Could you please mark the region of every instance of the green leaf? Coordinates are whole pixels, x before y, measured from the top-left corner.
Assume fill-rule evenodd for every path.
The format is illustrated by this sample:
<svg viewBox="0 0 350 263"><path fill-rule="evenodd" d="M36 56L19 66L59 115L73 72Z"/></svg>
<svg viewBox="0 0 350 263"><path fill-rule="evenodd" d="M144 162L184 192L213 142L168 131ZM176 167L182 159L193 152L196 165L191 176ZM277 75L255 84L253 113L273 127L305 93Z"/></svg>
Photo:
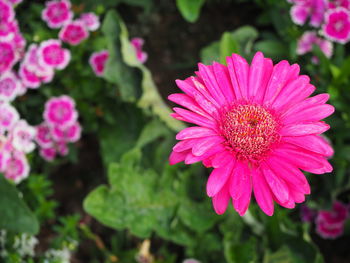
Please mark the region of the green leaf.
<svg viewBox="0 0 350 263"><path fill-rule="evenodd" d="M23 200L19 197L20 193L17 191L16 187L12 185L1 175L0 176L0 229L4 229L8 231L17 233L22 232L28 233L34 235L39 232L39 224L37 219L27 206Z"/></svg>
<svg viewBox="0 0 350 263"><path fill-rule="evenodd" d="M252 54L252 49L254 41L258 38L258 32L254 27L246 25L247 26L242 26L232 32L232 36L234 40L238 43L239 47L239 53L244 56L249 58Z"/></svg>
<svg viewBox="0 0 350 263"><path fill-rule="evenodd" d="M198 19L200 12L201 8L205 2L205 0L176 0L176 3L179 10L182 16L189 22L194 22Z"/></svg>
<svg viewBox="0 0 350 263"><path fill-rule="evenodd" d="M264 40L257 42L255 45L255 50L263 52L266 57L269 57L273 59L279 59L284 58L288 56L288 51L289 51L283 43L279 41L275 40Z"/></svg>
<svg viewBox="0 0 350 263"><path fill-rule="evenodd" d="M239 53L239 47L237 42L233 37L231 33L227 32L225 32L222 36L220 42L220 62L224 64L226 63L226 57L232 55L232 53Z"/></svg>
<svg viewBox="0 0 350 263"><path fill-rule="evenodd" d="M207 65L211 64L215 61L219 61L220 59L220 42L216 41L205 47L201 49L200 54L201 59L202 63Z"/></svg>
<svg viewBox="0 0 350 263"><path fill-rule="evenodd" d="M113 10L108 12L104 20L102 27L102 31L106 38L108 47L109 55L104 73L104 78L109 81L117 85L121 96L122 100L129 102L133 102L140 97L141 93L140 87L141 85L141 77L139 72L134 68L130 67L124 63L122 59L121 48L121 44L119 39L119 35L121 31L119 24L119 17L117 13Z"/></svg>
<svg viewBox="0 0 350 263"><path fill-rule="evenodd" d="M225 256L228 263L242 263L240 262L252 263L257 262L257 241L255 238L251 237L249 240L241 242L232 242L232 240L228 239L225 238L224 245Z"/></svg>
<svg viewBox="0 0 350 263"><path fill-rule="evenodd" d="M159 185L159 175L151 170L142 170L138 165L140 155L139 151L135 150L127 154L127 158L123 157L120 163L111 164L108 172L110 187L104 186L100 186L88 195L84 202L84 207L87 212L106 225L116 229L122 229L127 228L135 235L144 238L149 237L152 232L164 224L168 224L174 213L177 200L173 193Z"/></svg>

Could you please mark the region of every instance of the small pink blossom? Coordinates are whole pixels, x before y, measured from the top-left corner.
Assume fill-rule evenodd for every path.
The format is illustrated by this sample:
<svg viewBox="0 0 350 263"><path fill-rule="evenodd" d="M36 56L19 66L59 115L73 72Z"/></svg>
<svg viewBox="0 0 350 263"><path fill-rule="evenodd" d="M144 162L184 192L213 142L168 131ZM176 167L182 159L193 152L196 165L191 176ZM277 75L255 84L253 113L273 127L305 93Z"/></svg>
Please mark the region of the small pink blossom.
<svg viewBox="0 0 350 263"><path fill-rule="evenodd" d="M347 9L349 9L350 7L350 1L348 0L334 0L332 1L328 1L328 5L327 5L329 9L337 8L338 7L343 7Z"/></svg>
<svg viewBox="0 0 350 263"><path fill-rule="evenodd" d="M27 177L28 177L30 168L27 160L25 155L21 152L15 152L6 160L5 165L5 169L4 174L5 178L6 178L15 182L16 183L18 183Z"/></svg>
<svg viewBox="0 0 350 263"><path fill-rule="evenodd" d="M79 140L81 135L81 127L79 123L77 122L67 127L55 126L52 129L52 134L53 138L57 141L68 142L75 142Z"/></svg>
<svg viewBox="0 0 350 263"><path fill-rule="evenodd" d="M11 4L6 0L0 0L0 21L8 22L13 20L15 16L15 13Z"/></svg>
<svg viewBox="0 0 350 263"><path fill-rule="evenodd" d="M4 103L0 104L0 134L2 134L7 131L11 130L12 128L19 119L19 115L17 111L14 107L7 103Z"/></svg>
<svg viewBox="0 0 350 263"><path fill-rule="evenodd" d="M52 147L53 143L52 137L51 136L51 132L49 126L45 124L47 123L42 123L36 127L36 137L35 139L36 141L39 145L40 146L44 148Z"/></svg>
<svg viewBox="0 0 350 263"><path fill-rule="evenodd" d="M322 237L326 239L334 239L342 235L344 230L344 225L346 220L348 216L348 207L340 202L336 201L333 205L331 212L326 210L319 211L316 221L316 232Z"/></svg>
<svg viewBox="0 0 350 263"><path fill-rule="evenodd" d="M109 57L109 52L106 50L102 50L104 51L96 52L95 52L90 56L89 63L91 66L94 72L97 76L102 76L104 72L105 66L106 63Z"/></svg>
<svg viewBox="0 0 350 263"><path fill-rule="evenodd" d="M71 6L70 1L66 0L54 0L46 2L46 7L42 12L42 19L47 22L48 26L51 28L59 28L68 23L72 20L73 16L73 12L70 10Z"/></svg>
<svg viewBox="0 0 350 263"><path fill-rule="evenodd" d="M324 13L326 9L326 4L325 0L301 0L297 1L293 1L294 5L291 9L290 14L291 12L291 17L294 23L299 25L303 25L305 24L307 19L310 18L310 24L315 27L319 27L323 21L324 15Z"/></svg>
<svg viewBox="0 0 350 263"><path fill-rule="evenodd" d="M12 69L13 65L16 63L16 59L15 52L13 45L7 42L0 42L0 74L2 74L7 71Z"/></svg>
<svg viewBox="0 0 350 263"><path fill-rule="evenodd" d="M4 101L7 102L11 101L17 96L19 91L21 87L21 84L19 80L16 75L12 72L11 71L7 71L7 72L1 75L0 76L0 101Z"/></svg>
<svg viewBox="0 0 350 263"><path fill-rule="evenodd" d="M59 37L62 41L67 43L71 45L77 45L79 44L84 40L88 38L89 34L84 24L80 21L72 21L66 25L61 29L59 33Z"/></svg>
<svg viewBox="0 0 350 263"><path fill-rule="evenodd" d="M48 147L50 148L41 148L40 151L40 155L44 160L49 161L53 161L56 157L56 149L52 147Z"/></svg>
<svg viewBox="0 0 350 263"><path fill-rule="evenodd" d="M296 53L300 55L302 55L308 53L312 51L314 45L318 45L326 57L329 58L332 56L333 52L333 43L325 39L318 37L316 32L312 31L307 31L301 36L302 37L298 40ZM318 61L318 57L312 57L313 61Z"/></svg>
<svg viewBox="0 0 350 263"><path fill-rule="evenodd" d="M10 133L10 137L12 141L13 147L17 150L25 153L29 153L33 151L35 149L35 145L33 141L35 137L36 133L36 129L28 124L25 120L20 120L15 124Z"/></svg>
<svg viewBox="0 0 350 263"><path fill-rule="evenodd" d="M48 40L41 43L40 46L37 51L38 61L39 59L39 64L43 66L44 68L46 67L50 67L60 69L64 69L68 64L71 58L70 51L61 47L61 41L52 39Z"/></svg>
<svg viewBox="0 0 350 263"><path fill-rule="evenodd" d="M70 97L66 96L62 96L58 97L54 97L47 101L45 105L44 118L47 123L51 126L55 126L68 127L76 122L78 115L75 109L75 104L74 100Z"/></svg>
<svg viewBox="0 0 350 263"><path fill-rule="evenodd" d="M148 55L147 53L142 51L142 47L144 44L144 40L142 38L138 38L136 37L132 39L131 38L131 43L135 50L137 59L141 63L145 63L148 57Z"/></svg>
<svg viewBox="0 0 350 263"><path fill-rule="evenodd" d="M0 21L0 41L10 41L14 39L15 35L18 31L18 26L16 21L14 20L12 21Z"/></svg>
<svg viewBox="0 0 350 263"><path fill-rule="evenodd" d="M89 13L84 13L80 16L79 20L82 21L85 26L89 31L93 31L97 30L100 26L99 17L93 13L91 12Z"/></svg>
<svg viewBox="0 0 350 263"><path fill-rule="evenodd" d="M333 41L344 44L348 42L350 39L350 12L346 9L342 7L338 7L340 8L331 9L326 12L324 25L322 27L322 31L325 37Z"/></svg>

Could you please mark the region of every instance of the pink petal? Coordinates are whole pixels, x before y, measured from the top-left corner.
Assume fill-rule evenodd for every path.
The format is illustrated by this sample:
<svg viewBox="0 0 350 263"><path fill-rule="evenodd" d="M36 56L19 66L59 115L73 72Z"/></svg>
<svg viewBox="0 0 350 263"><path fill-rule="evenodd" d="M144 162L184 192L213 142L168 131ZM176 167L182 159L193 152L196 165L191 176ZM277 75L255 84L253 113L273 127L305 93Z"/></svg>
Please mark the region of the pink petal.
<svg viewBox="0 0 350 263"><path fill-rule="evenodd" d="M250 178L250 176L248 181L247 179L247 182L244 188L244 190L241 196L236 200L232 200L234 208L238 212L240 216L243 216L246 212L249 206L250 201L251 197L252 189L252 182Z"/></svg>
<svg viewBox="0 0 350 263"><path fill-rule="evenodd" d="M219 83L220 83L219 87L220 87L222 92L226 98L227 102L231 102L235 100L235 96L232 85L230 79L229 73L227 67L219 63L215 62L213 64L213 68L215 76L218 82Z"/></svg>
<svg viewBox="0 0 350 263"><path fill-rule="evenodd" d="M235 162L233 161L232 160L229 164L223 167L214 169L210 175L206 186L207 196L211 197L215 196L222 188L226 183L230 176Z"/></svg>
<svg viewBox="0 0 350 263"><path fill-rule="evenodd" d="M326 140L320 136L314 135L307 135L309 136L295 137L283 137L283 141L300 147L313 152L326 156L331 156L335 153L334 152L332 148Z"/></svg>
<svg viewBox="0 0 350 263"><path fill-rule="evenodd" d="M216 154L214 158L213 157L212 165L214 168L218 168L228 164L231 160L235 158L232 154L227 151L223 151L223 152Z"/></svg>
<svg viewBox="0 0 350 263"><path fill-rule="evenodd" d="M306 21L307 17L308 19L309 13L308 8L303 5L296 5L292 7L290 11L291 17L294 23L299 25L303 25Z"/></svg>
<svg viewBox="0 0 350 263"><path fill-rule="evenodd" d="M237 99L247 99L248 97L247 91L248 85L248 81L249 65L244 58L234 53L231 57L227 57L227 63L230 74L232 85L234 89L235 93Z"/></svg>
<svg viewBox="0 0 350 263"><path fill-rule="evenodd" d="M202 110L198 105L192 98L185 94L172 94L168 96L168 98L169 100L174 102L196 113L209 119L212 119L212 117Z"/></svg>
<svg viewBox="0 0 350 263"><path fill-rule="evenodd" d="M249 80L248 97L252 99L254 99L256 95L260 92L263 92L264 88L266 85L266 83L263 83L265 70L264 65L265 67L264 61L264 57L262 53L263 52L257 52L254 57L251 64L249 71Z"/></svg>
<svg viewBox="0 0 350 263"><path fill-rule="evenodd" d="M247 188L250 183L251 179L250 171L247 164L237 161L232 173L231 179L229 185L229 190L231 197L231 198L235 200L239 198Z"/></svg>
<svg viewBox="0 0 350 263"><path fill-rule="evenodd" d="M182 152L178 153L180 152L175 152L173 151L170 156L169 159L170 166L171 165L173 165L180 162L184 161L189 151Z"/></svg>
<svg viewBox="0 0 350 263"><path fill-rule="evenodd" d="M314 96L295 104L288 109L287 110L282 116L283 117L286 115L292 115L298 112L306 109L312 106L316 105L320 105L325 103L329 99L329 95L327 94L321 94Z"/></svg>
<svg viewBox="0 0 350 263"><path fill-rule="evenodd" d="M280 203L285 203L290 199L288 187L286 183L278 177L278 175L273 172L268 166L264 165L262 165L262 172L264 176L266 181L274 195Z"/></svg>
<svg viewBox="0 0 350 263"><path fill-rule="evenodd" d="M212 129L201 127L188 127L179 132L176 136L176 139L179 140L189 139L205 137L217 135Z"/></svg>
<svg viewBox="0 0 350 263"><path fill-rule="evenodd" d="M329 125L321 121L318 121L320 122L316 122L307 124L292 124L284 126L280 131L281 136L303 136L307 135L320 134L328 130L330 127Z"/></svg>
<svg viewBox="0 0 350 263"><path fill-rule="evenodd" d="M198 139L198 142L193 146L192 151L193 155L197 156L201 156L211 148L216 145L220 144L225 140L223 137L219 136L212 136L210 137Z"/></svg>
<svg viewBox="0 0 350 263"><path fill-rule="evenodd" d="M285 124L308 122L311 122L320 120L329 116L333 113L334 113L335 108L331 105L325 104L321 104L323 105L317 105L311 106L300 111L292 114L288 114L284 115L283 122Z"/></svg>
<svg viewBox="0 0 350 263"><path fill-rule="evenodd" d="M183 118L186 122L193 123L197 125L206 127L211 128L215 128L215 123L207 118L199 115L193 112L180 108L174 108L174 111Z"/></svg>
<svg viewBox="0 0 350 263"><path fill-rule="evenodd" d="M227 186L224 186L220 192L215 195L212 199L213 204L215 212L220 215L224 213L226 211L230 198L230 197Z"/></svg>
<svg viewBox="0 0 350 263"><path fill-rule="evenodd" d="M198 143L200 141L197 139L187 139L189 140L184 140L179 142L173 147L173 151L178 152L182 152L191 149L194 145Z"/></svg>
<svg viewBox="0 0 350 263"><path fill-rule="evenodd" d="M254 193L255 198L259 206L263 211L266 215L272 216L274 211L274 205L270 189L266 182L264 177L261 172L260 169L252 169L252 178Z"/></svg>

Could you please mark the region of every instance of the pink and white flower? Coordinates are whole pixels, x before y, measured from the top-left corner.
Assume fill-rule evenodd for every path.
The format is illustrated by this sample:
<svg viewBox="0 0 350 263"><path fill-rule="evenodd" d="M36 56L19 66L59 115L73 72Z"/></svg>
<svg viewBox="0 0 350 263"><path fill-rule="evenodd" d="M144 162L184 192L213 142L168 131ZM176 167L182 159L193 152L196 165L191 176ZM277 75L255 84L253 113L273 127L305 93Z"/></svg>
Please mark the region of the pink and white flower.
<svg viewBox="0 0 350 263"><path fill-rule="evenodd" d="M18 28L17 21L13 20L14 21L0 21L0 41L10 41L14 39L15 35L18 31Z"/></svg>
<svg viewBox="0 0 350 263"><path fill-rule="evenodd" d="M54 160L56 157L56 149L52 147L47 147L49 148L41 148L40 151L40 155L44 160L49 161L49 162Z"/></svg>
<svg viewBox="0 0 350 263"><path fill-rule="evenodd" d="M190 77L185 80L176 80L177 85L185 93L173 94L167 98L185 108L175 107L172 117L195 125L184 129L175 136L179 141L174 147L169 159L170 165L184 161L186 165L201 161L205 167L214 167L207 181L207 195L212 198L213 205L217 214L224 214L230 201L234 208L241 216L247 212L253 192L260 208L268 215L272 215L274 211L274 202L289 209L294 208L296 203L305 202L305 195L310 194L310 185L301 170L317 174L329 173L333 169L327 159L333 155L333 149L320 135L331 127L321 120L334 113L334 107L325 103L329 98L328 93L309 97L316 89L310 82L310 78L305 75L299 75L300 69L297 64L291 65L285 60L274 65L271 59L265 58L261 52L257 52L250 65L244 58L236 54L226 58L227 66L215 62L211 65L199 64L199 69L195 77Z"/></svg>
<svg viewBox="0 0 350 263"><path fill-rule="evenodd" d="M300 0L298 1L294 1L294 5L291 9L290 13L292 19L294 23L300 25L304 25L309 17L310 19L310 24L315 27L319 27L323 21L326 8L326 1L324 0Z"/></svg>
<svg viewBox="0 0 350 263"><path fill-rule="evenodd" d="M136 56L139 62L141 63L145 63L148 57L148 54L142 50L142 46L144 45L144 40L142 38L138 38L136 37L132 39L131 40L131 44L134 48L136 53Z"/></svg>
<svg viewBox="0 0 350 263"><path fill-rule="evenodd" d="M30 169L28 162L25 155L21 152L15 152L11 154L11 155L5 162L5 167L4 174L5 178L6 178L15 182L16 183L18 183L27 177L28 177Z"/></svg>
<svg viewBox="0 0 350 263"><path fill-rule="evenodd" d="M81 135L81 127L79 123L77 122L67 127L58 126L54 126L52 129L52 136L56 141L69 142L75 142L79 140Z"/></svg>
<svg viewBox="0 0 350 263"><path fill-rule="evenodd" d="M298 40L296 53L300 55L303 55L312 51L313 47L313 45L318 45L326 57L329 58L332 56L333 52L333 43L325 39L318 37L316 32L312 31L307 31L301 36L302 37ZM313 60L319 60L315 57L313 57Z"/></svg>
<svg viewBox="0 0 350 263"><path fill-rule="evenodd" d="M350 11L344 8L340 7L339 8L331 9L326 12L324 25L322 27L322 31L325 37L333 41L344 44L348 42L350 39Z"/></svg>
<svg viewBox="0 0 350 263"><path fill-rule="evenodd" d="M70 51L61 47L61 41L59 40L51 39L41 43L37 51L38 61L41 66L45 68L45 67L49 67L59 69L64 69L68 64L71 58Z"/></svg>
<svg viewBox="0 0 350 263"><path fill-rule="evenodd" d="M13 20L15 16L15 13L13 8L11 4L6 0L0 0L0 21L5 22L9 22Z"/></svg>
<svg viewBox="0 0 350 263"><path fill-rule="evenodd" d="M2 74L7 71L12 69L13 66L16 62L16 57L14 47L13 45L7 42L0 42L0 74Z"/></svg>
<svg viewBox="0 0 350 263"><path fill-rule="evenodd" d="M44 118L48 125L53 127L55 126L59 126L63 128L74 124L77 120L78 115L75 109L75 104L74 100L70 97L64 95L59 97L54 97L47 101L45 105Z"/></svg>
<svg viewBox="0 0 350 263"><path fill-rule="evenodd" d="M89 37L89 32L86 28L83 22L76 20L78 21L73 21L69 23L62 28L59 33L59 37L62 41L67 43L71 45L77 45L81 43L81 42Z"/></svg>
<svg viewBox="0 0 350 263"><path fill-rule="evenodd" d="M11 71L7 71L7 72L1 75L0 76L0 101L4 101L7 102L11 101L17 96L19 91L21 87L21 83L16 75Z"/></svg>
<svg viewBox="0 0 350 263"><path fill-rule="evenodd" d="M19 119L19 115L17 111L14 107L7 103L1 103L0 106L0 134L5 134L3 133L12 129L12 128Z"/></svg>
<svg viewBox="0 0 350 263"><path fill-rule="evenodd" d="M35 139L37 143L38 143L40 147L47 148L52 147L54 142L53 141L51 134L51 131L49 127L46 123L42 123L36 127L36 135Z"/></svg>
<svg viewBox="0 0 350 263"><path fill-rule="evenodd" d="M348 216L348 207L340 202L336 201L333 205L331 212L326 210L319 211L316 221L316 232L322 237L326 239L335 239L343 234L345 222Z"/></svg>
<svg viewBox="0 0 350 263"><path fill-rule="evenodd" d="M70 1L66 0L54 0L46 2L46 7L42 12L42 19L47 22L48 26L51 28L59 28L63 26L71 21L73 17L73 13L70 9L71 5Z"/></svg>
<svg viewBox="0 0 350 263"><path fill-rule="evenodd" d="M89 63L91 66L96 76L102 76L104 72L105 66L106 63L109 57L109 52L106 50L104 50L99 52L95 52L90 56L89 61Z"/></svg>
<svg viewBox="0 0 350 263"><path fill-rule="evenodd" d="M14 126L10 132L10 137L12 141L13 147L17 150L25 153L29 153L32 152L35 148L34 140L36 133L36 129L28 124L25 120L19 120Z"/></svg>
<svg viewBox="0 0 350 263"><path fill-rule="evenodd" d="M93 31L97 30L100 26L100 24L99 17L95 14L91 12L87 13L83 13L80 17L79 20L82 21L85 26L89 31Z"/></svg>
<svg viewBox="0 0 350 263"><path fill-rule="evenodd" d="M337 8L338 7L343 7L347 9L349 9L350 7L350 1L348 0L331 0L333 1L328 1L328 5L327 5L329 9Z"/></svg>

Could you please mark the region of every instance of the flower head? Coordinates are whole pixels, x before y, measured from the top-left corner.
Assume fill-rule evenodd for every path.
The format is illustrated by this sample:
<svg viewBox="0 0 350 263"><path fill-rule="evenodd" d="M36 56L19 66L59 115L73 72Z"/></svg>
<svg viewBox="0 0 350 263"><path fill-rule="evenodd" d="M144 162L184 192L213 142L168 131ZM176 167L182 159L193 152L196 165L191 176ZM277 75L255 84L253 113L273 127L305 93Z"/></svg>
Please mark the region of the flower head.
<svg viewBox="0 0 350 263"><path fill-rule="evenodd" d="M21 87L21 84L19 80L16 75L12 72L11 71L7 71L7 72L1 75L0 76L0 102L3 101L7 102L11 101L17 96L19 91Z"/></svg>
<svg viewBox="0 0 350 263"><path fill-rule="evenodd" d="M6 0L0 0L0 21L4 21L6 22L14 20L15 14L14 10L11 4Z"/></svg>
<svg viewBox="0 0 350 263"><path fill-rule="evenodd" d="M89 34L83 22L78 20L77 21L73 21L64 26L59 33L59 37L62 41L67 43L71 45L77 45L81 43L84 40L88 38Z"/></svg>
<svg viewBox="0 0 350 263"><path fill-rule="evenodd" d="M36 133L36 129L28 124L25 120L20 120L15 124L10 133L10 139L11 137L13 147L17 150L25 153L29 153L33 151L35 149L35 145L33 141L35 137Z"/></svg>
<svg viewBox="0 0 350 263"><path fill-rule="evenodd" d="M46 7L42 12L42 19L47 22L47 23L50 28L59 28L71 21L73 17L73 13L70 9L71 6L70 1L66 0L54 0L46 2Z"/></svg>
<svg viewBox="0 0 350 263"><path fill-rule="evenodd" d="M17 111L14 107L7 103L1 103L0 106L0 134L4 134L6 131L10 131L15 124L19 119L19 115Z"/></svg>
<svg viewBox="0 0 350 263"><path fill-rule="evenodd" d="M16 57L15 50L13 44L12 44L8 42L1 42L0 40L0 74L2 74L7 71L10 70L11 70L12 66L16 63Z"/></svg>
<svg viewBox="0 0 350 263"><path fill-rule="evenodd" d="M16 183L18 183L27 177L28 177L30 168L27 160L25 155L21 152L14 152L10 157L5 160L5 165L4 174L5 178L6 178L15 182Z"/></svg>
<svg viewBox="0 0 350 263"><path fill-rule="evenodd" d="M136 37L132 39L131 40L131 44L134 48L136 53L136 56L139 62L141 63L145 63L148 57L148 54L142 50L142 46L144 45L144 40L142 38L138 38Z"/></svg>
<svg viewBox="0 0 350 263"><path fill-rule="evenodd" d="M323 21L324 17L324 13L326 9L326 1L324 0L301 0L297 1L294 1L294 6L290 9L291 17L294 23L300 25L304 25L306 22L309 17L310 19L310 24L315 27L316 27L320 26Z"/></svg>
<svg viewBox="0 0 350 263"><path fill-rule="evenodd" d="M328 10L325 16L325 22L323 26L322 27L322 31L325 37L333 41L338 42L343 44L348 42L350 39L350 12L346 9L342 7L337 8Z"/></svg>
<svg viewBox="0 0 350 263"><path fill-rule="evenodd" d="M262 53L257 52L250 66L241 56L235 54L227 58L227 67L218 63L208 66L200 64L196 77L191 77L183 81L178 80L177 85L186 94L173 94L169 96L170 100L186 108L174 108L173 118L194 124L195 126L187 128L178 133L176 137L180 141L174 147L170 157L170 163L174 164L183 161L187 164L201 161L205 166L214 168L207 182L207 195L212 198L215 211L219 214L224 213L230 200L238 214L244 215L249 206L252 191L261 209L268 215L272 215L274 210L273 200L284 207L291 208L305 200L305 195L310 193L309 184L300 169L313 173L320 174L333 171L327 160L333 153L333 148L319 135L329 129L328 125L321 120L334 112L334 108L324 103L330 98L326 93L308 98L316 88L309 83L309 77L299 74L299 65L291 65L285 60L274 66L271 60L264 57Z"/></svg>
<svg viewBox="0 0 350 263"><path fill-rule="evenodd" d="M93 31L97 30L100 26L99 17L93 13L89 12L91 13L84 13L80 16L79 20L82 21L85 26L89 31Z"/></svg>
<svg viewBox="0 0 350 263"><path fill-rule="evenodd" d="M109 52L106 50L104 50L99 52L95 52L90 56L89 61L89 63L91 66L96 76L102 76L104 72L105 66L106 63L109 57Z"/></svg>
<svg viewBox="0 0 350 263"><path fill-rule="evenodd" d="M68 127L76 122L78 115L75 109L75 103L73 99L67 96L56 97L52 98L46 102L45 107L44 118L48 125L53 126L59 126L62 128Z"/></svg>
<svg viewBox="0 0 350 263"><path fill-rule="evenodd" d="M68 64L71 58L70 51L61 47L61 42L60 40L50 39L52 40L48 40L41 43L40 46L37 51L37 55L39 60L40 66L41 64L44 68L46 67L50 67L58 69L64 69Z"/></svg>
<svg viewBox="0 0 350 263"><path fill-rule="evenodd" d="M345 222L348 216L348 207L340 202L337 201L333 203L332 211L321 210L318 214L316 220L316 232L322 237L328 239L335 239L343 234Z"/></svg>

